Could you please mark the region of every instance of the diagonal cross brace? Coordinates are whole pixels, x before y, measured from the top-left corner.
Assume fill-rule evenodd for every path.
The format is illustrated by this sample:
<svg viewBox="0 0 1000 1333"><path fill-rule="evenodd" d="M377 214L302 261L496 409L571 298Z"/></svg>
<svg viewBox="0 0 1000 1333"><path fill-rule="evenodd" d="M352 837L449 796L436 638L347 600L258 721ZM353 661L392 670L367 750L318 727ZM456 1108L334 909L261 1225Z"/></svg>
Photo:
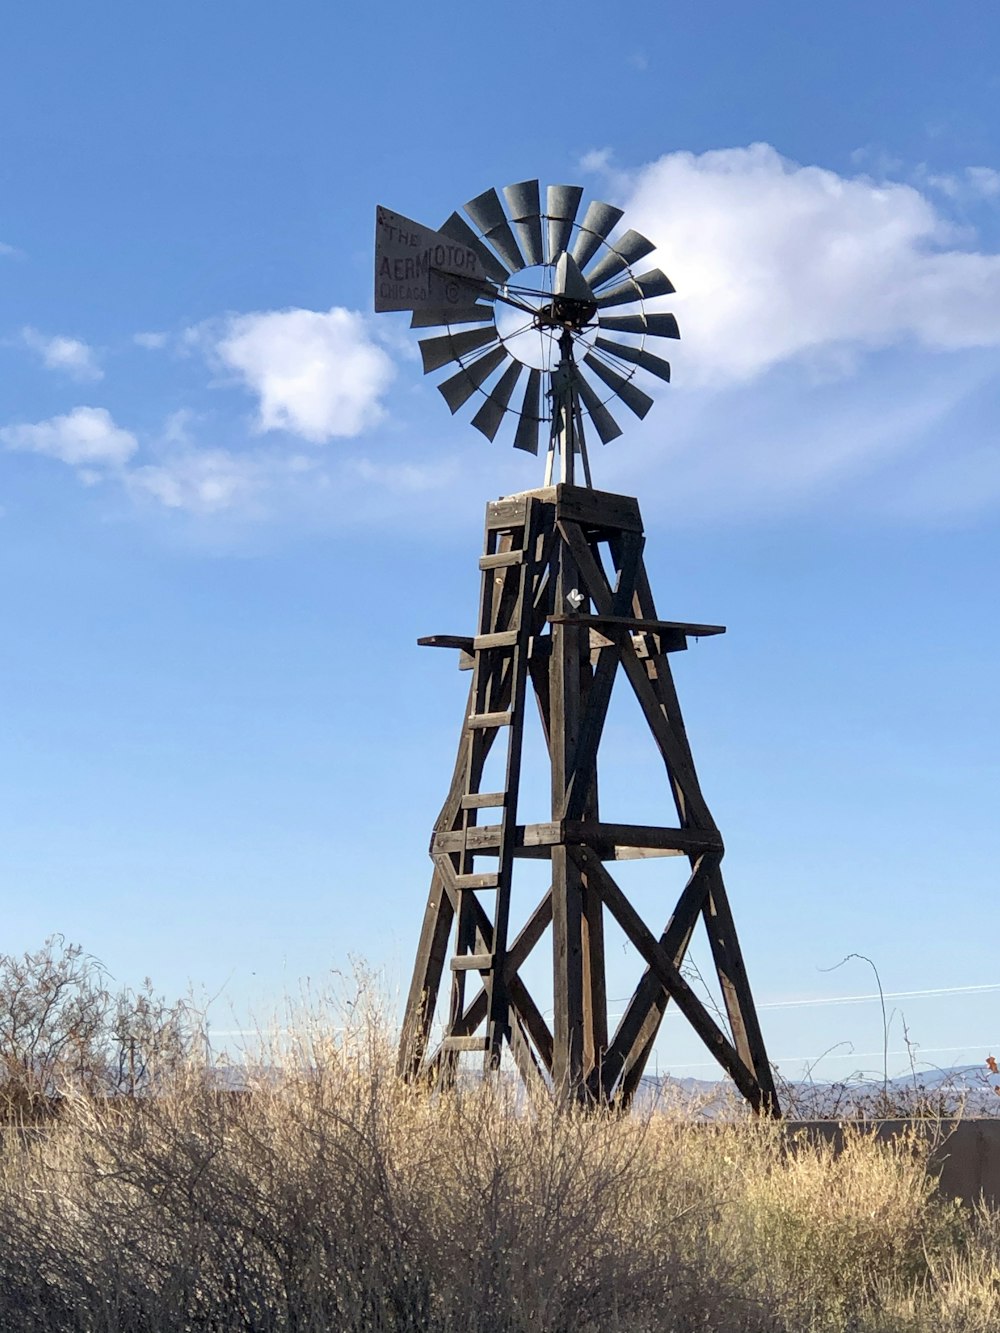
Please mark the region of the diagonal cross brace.
<svg viewBox="0 0 1000 1333"><path fill-rule="evenodd" d="M660 982L708 1048L730 1076L743 1096L757 1109L761 1107L762 1095L755 1074L741 1059L725 1034L709 1015L673 961L653 935L599 859L588 847L572 846L569 853L595 886L605 903L637 950L656 974Z"/></svg>

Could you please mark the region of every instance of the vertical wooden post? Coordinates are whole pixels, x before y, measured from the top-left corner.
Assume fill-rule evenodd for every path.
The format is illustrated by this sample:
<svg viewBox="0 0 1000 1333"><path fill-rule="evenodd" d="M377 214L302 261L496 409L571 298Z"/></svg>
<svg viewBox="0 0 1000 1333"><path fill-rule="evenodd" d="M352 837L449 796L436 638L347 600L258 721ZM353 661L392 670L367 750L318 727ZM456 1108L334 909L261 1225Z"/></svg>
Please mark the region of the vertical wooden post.
<svg viewBox="0 0 1000 1333"><path fill-rule="evenodd" d="M584 992L583 889L581 871L562 844L552 848L554 1059L553 1077L557 1088L569 1098L579 1097L584 1078L585 1010L590 1008ZM580 727L582 636L588 632L570 623L553 624L549 679L550 741L552 819L559 819L564 808ZM554 604L557 611L573 607L568 595L577 590L577 568L570 552L561 544L556 575Z"/></svg>

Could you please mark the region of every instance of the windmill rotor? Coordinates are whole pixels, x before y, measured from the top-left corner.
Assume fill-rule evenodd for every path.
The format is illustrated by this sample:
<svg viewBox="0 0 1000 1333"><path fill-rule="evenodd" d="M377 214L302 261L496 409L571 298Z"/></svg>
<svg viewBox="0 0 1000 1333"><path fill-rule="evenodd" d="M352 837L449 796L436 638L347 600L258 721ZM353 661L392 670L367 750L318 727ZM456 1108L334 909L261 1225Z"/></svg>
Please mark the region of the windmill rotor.
<svg viewBox="0 0 1000 1333"><path fill-rule="evenodd" d="M659 352L660 340L680 337L675 316L646 305L676 290L660 269L641 267L656 245L633 229L620 229L623 211L599 200L590 201L581 215L582 187L550 184L543 192L537 179L484 191L448 217L436 233L424 233L459 248L462 265L445 260L439 269L431 258L423 297L408 306L380 305L377 286L376 308L410 308L415 330L444 330L419 340L425 374L449 371L437 386L453 414L471 403L473 426L492 441L509 425L515 448L538 454L544 428L548 426L548 482L556 455L561 456L563 480L572 480L573 454L581 455L588 484L590 479L584 435L585 419L604 444L622 433L613 411L620 403L641 419L654 401L636 380L640 373L670 382L670 364Z"/></svg>

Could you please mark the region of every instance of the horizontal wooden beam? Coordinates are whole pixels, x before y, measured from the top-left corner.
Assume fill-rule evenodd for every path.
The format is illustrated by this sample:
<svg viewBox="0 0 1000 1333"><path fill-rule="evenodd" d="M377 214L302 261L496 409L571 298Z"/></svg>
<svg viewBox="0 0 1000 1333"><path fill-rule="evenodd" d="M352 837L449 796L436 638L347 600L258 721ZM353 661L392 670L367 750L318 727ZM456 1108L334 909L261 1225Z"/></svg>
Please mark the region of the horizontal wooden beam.
<svg viewBox="0 0 1000 1333"><path fill-rule="evenodd" d="M484 972L493 970L493 955L489 953L472 953L454 956L451 960L451 971L475 971Z"/></svg>
<svg viewBox="0 0 1000 1333"><path fill-rule="evenodd" d="M660 855L695 855L706 852L722 853L724 849L721 835L714 829L673 828L576 820L561 820L544 823L516 825L512 831L515 856L548 858L552 847L570 844L587 846L604 860L625 860ZM433 838L431 855L468 851L487 856L497 853L501 840L501 824L488 824L450 832L439 832Z"/></svg>
<svg viewBox="0 0 1000 1333"><path fill-rule="evenodd" d="M472 636L438 635L431 635L418 638L417 645L444 648L457 649L470 654L473 652L474 641Z"/></svg>
<svg viewBox="0 0 1000 1333"><path fill-rule="evenodd" d="M615 533L622 531L642 532L642 523L637 500L630 497L562 483L555 487L556 521L569 521L579 523L587 527L606 528Z"/></svg>
<svg viewBox="0 0 1000 1333"><path fill-rule="evenodd" d="M698 638L719 635L726 632L726 627L717 625L670 621L611 615L593 615L585 613L562 613L547 616L547 621L552 624L573 624L615 631L662 633L666 635L677 634Z"/></svg>
<svg viewBox="0 0 1000 1333"><path fill-rule="evenodd" d="M479 561L479 569L484 570L517 566L523 563L525 552L521 550L513 550L484 555Z"/></svg>

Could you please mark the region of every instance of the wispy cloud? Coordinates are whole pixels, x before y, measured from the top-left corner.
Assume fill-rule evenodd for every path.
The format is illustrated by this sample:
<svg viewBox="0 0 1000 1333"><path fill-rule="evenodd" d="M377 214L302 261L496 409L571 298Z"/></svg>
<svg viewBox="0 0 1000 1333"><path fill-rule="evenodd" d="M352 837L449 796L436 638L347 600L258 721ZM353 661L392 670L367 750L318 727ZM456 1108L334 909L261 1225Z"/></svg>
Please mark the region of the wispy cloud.
<svg viewBox="0 0 1000 1333"><path fill-rule="evenodd" d="M144 331L133 334L133 342L138 346L147 350L160 350L167 346L170 337L166 332L158 331Z"/></svg>
<svg viewBox="0 0 1000 1333"><path fill-rule="evenodd" d="M220 332L206 326L196 332L196 340L258 397L256 428L259 432L285 431L316 444L338 437L354 437L376 423L382 415L381 399L394 375L394 364L384 349L375 342L364 315L338 306L325 312L297 309L248 313L228 318Z"/></svg>
<svg viewBox="0 0 1000 1333"><path fill-rule="evenodd" d="M958 203L967 203L982 200L990 201L1000 199L1000 171L984 166L974 166L957 173L933 173L921 166L914 175L917 183L935 191Z"/></svg>
<svg viewBox="0 0 1000 1333"><path fill-rule="evenodd" d="M255 504L273 477L273 461L218 448L188 449L157 461L130 469L124 480L129 494L136 500L153 501L167 509L198 514L210 514L247 508ZM283 460L282 469L291 467L290 461Z"/></svg>
<svg viewBox="0 0 1000 1333"><path fill-rule="evenodd" d="M97 362L94 351L85 341L63 335L46 335L27 325L20 333L24 344L39 355L46 367L63 372L75 380L83 382L103 379L103 372Z"/></svg>
<svg viewBox="0 0 1000 1333"><path fill-rule="evenodd" d="M116 425L107 409L80 405L67 414L34 423L19 423L0 428L0 442L8 449L45 455L90 472L96 468L121 468L133 457L139 445L134 435Z"/></svg>

